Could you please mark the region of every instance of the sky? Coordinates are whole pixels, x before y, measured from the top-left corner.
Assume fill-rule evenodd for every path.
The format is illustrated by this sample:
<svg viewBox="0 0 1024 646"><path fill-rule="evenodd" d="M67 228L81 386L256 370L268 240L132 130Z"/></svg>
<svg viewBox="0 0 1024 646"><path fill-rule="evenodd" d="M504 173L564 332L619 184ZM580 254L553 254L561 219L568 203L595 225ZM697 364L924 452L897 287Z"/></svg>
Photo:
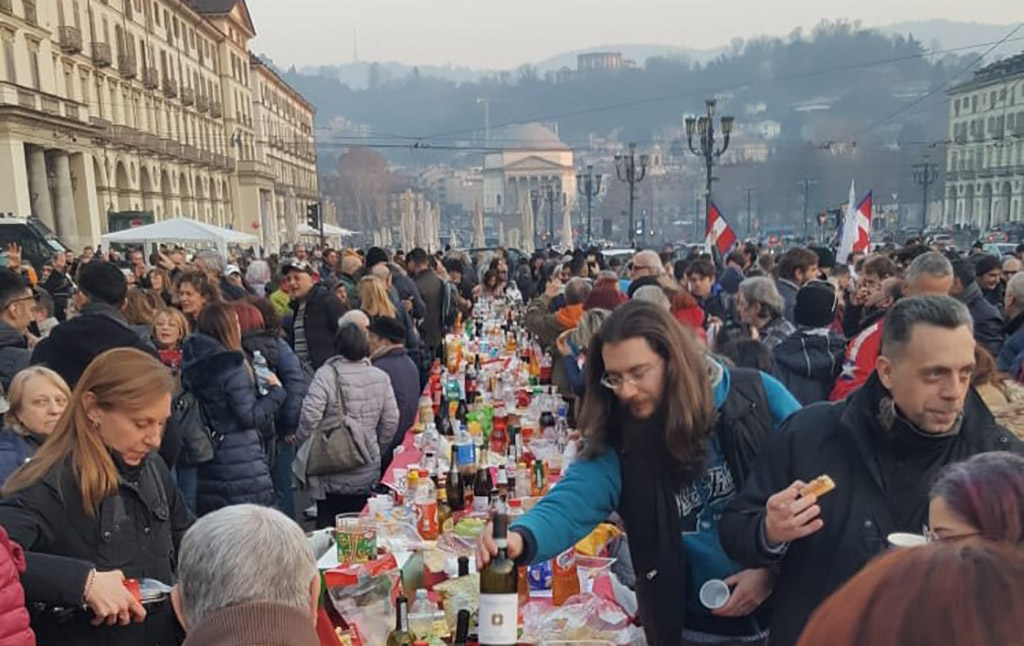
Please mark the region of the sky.
<svg viewBox="0 0 1024 646"><path fill-rule="evenodd" d="M860 19L865 26L881 26L898 22L941 18L995 24L1017 23L1024 19L1019 0L866 0L839 2L832 0L721 0L699 3L688 0L474 0L247 0L258 34L252 50L270 56L280 67L344 63L353 61L353 30L357 33L359 60L429 65L453 65L485 69L512 69L526 63L535 63L558 53L608 44L658 44L704 49L727 45L733 37L789 34L797 25L809 29L822 19Z"/></svg>

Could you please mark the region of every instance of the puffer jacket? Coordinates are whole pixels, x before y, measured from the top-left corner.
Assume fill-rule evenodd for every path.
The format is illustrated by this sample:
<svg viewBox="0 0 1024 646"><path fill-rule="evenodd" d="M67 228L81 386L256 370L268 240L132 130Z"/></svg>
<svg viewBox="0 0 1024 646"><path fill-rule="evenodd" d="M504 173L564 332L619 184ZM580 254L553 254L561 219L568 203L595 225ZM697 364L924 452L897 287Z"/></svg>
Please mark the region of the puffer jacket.
<svg viewBox="0 0 1024 646"><path fill-rule="evenodd" d="M252 503L270 506L274 500L273 486L262 440L261 430L269 427L287 398L287 392L282 387L272 387L266 396L258 397L254 379L241 352L230 351L214 338L198 333L187 336L183 344L182 385L197 398L213 431L222 437L212 461L199 466L197 514L201 515L232 504Z"/></svg>
<svg viewBox="0 0 1024 646"><path fill-rule="evenodd" d="M9 389L11 381L18 372L29 365L32 353L29 349L24 335L8 325L0 321L0 381L5 391Z"/></svg>
<svg viewBox="0 0 1024 646"><path fill-rule="evenodd" d="M843 366L846 342L842 336L829 328L800 329L785 338L774 350L776 376L799 401L803 406L822 401L826 401Z"/></svg>
<svg viewBox="0 0 1024 646"><path fill-rule="evenodd" d="M45 440L44 436L29 432L21 433L9 427L5 427L0 432L0 488L13 472L32 457Z"/></svg>
<svg viewBox="0 0 1024 646"><path fill-rule="evenodd" d="M337 356L327 360L316 372L303 403L298 432L298 440L303 443L317 427L339 428L343 421L337 418L344 409L344 421L354 434L360 434L364 445L371 447L371 461L362 467L346 472L322 476L309 476L308 481L311 497L316 500L323 499L327 493L350 494L366 494L380 479L381 454L386 451L396 432L399 420L399 412L388 374L370 364L369 360L353 361Z"/></svg>
<svg viewBox="0 0 1024 646"><path fill-rule="evenodd" d="M29 614L26 608L24 591L20 581L20 576L25 570L26 566L24 553L19 545L11 541L3 527L0 527L0 646L35 646L36 640L30 626Z"/></svg>
<svg viewBox="0 0 1024 646"><path fill-rule="evenodd" d="M242 345L250 364L255 352L259 350L268 363L268 366L280 380L287 394L287 398L275 417L275 426L278 437L293 435L297 428L302 404L309 382L298 358L287 343L271 331L258 331L243 336Z"/></svg>

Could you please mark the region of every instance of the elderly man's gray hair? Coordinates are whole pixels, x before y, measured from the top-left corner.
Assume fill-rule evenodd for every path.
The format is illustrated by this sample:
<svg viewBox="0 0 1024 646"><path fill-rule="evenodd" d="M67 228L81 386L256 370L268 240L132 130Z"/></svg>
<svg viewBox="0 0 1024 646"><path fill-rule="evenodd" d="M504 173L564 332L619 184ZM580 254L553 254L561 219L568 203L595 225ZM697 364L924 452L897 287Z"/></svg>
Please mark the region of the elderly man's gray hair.
<svg viewBox="0 0 1024 646"><path fill-rule="evenodd" d="M892 352L906 345L910 340L915 326L924 324L951 330L961 327L966 327L973 332L973 320L966 305L952 297L937 295L927 295L902 299L889 310L884 319L881 351L883 355L890 356Z"/></svg>
<svg viewBox="0 0 1024 646"><path fill-rule="evenodd" d="M1013 275L1007 283L1006 288L1006 294L1010 295L1019 307L1024 307L1024 273L1018 273Z"/></svg>
<svg viewBox="0 0 1024 646"><path fill-rule="evenodd" d="M189 628L196 626L217 610L244 603L270 602L309 612L312 606L311 585L317 574L316 565L309 542L300 526L279 511L257 505L246 504L225 507L201 517L186 533L181 543L178 569L181 609Z"/></svg>
<svg viewBox="0 0 1024 646"><path fill-rule="evenodd" d="M657 285L645 285L636 290L632 298L635 301L644 301L652 303L666 310L671 310L671 304L663 288Z"/></svg>
<svg viewBox="0 0 1024 646"><path fill-rule="evenodd" d="M338 327L339 329L347 325L355 325L364 330L369 326L370 320L367 314L361 310L357 309L353 309L346 312L338 319Z"/></svg>
<svg viewBox="0 0 1024 646"><path fill-rule="evenodd" d="M194 259L202 262L204 269L215 272L220 276L224 273L226 266L226 262L223 256L215 249L205 249L198 252Z"/></svg>
<svg viewBox="0 0 1024 646"><path fill-rule="evenodd" d="M657 275L663 274L663 266L660 257L657 252L650 250L644 250L637 253L634 257L633 263L635 267L642 267L651 270Z"/></svg>
<svg viewBox="0 0 1024 646"><path fill-rule="evenodd" d="M574 305L583 303L591 293L592 289L592 284L589 279L580 277L574 277L568 281L565 290L565 300L568 305Z"/></svg>
<svg viewBox="0 0 1024 646"><path fill-rule="evenodd" d="M942 254L938 252L932 251L920 255L913 260L907 271L906 278L908 284L913 285L918 276L925 275L937 278L953 277L953 268L951 262Z"/></svg>
<svg viewBox="0 0 1024 646"><path fill-rule="evenodd" d="M784 311L785 303L773 280L766 276L748 278L742 281L739 286L739 290L748 304L760 304L766 307L775 316L781 315Z"/></svg>

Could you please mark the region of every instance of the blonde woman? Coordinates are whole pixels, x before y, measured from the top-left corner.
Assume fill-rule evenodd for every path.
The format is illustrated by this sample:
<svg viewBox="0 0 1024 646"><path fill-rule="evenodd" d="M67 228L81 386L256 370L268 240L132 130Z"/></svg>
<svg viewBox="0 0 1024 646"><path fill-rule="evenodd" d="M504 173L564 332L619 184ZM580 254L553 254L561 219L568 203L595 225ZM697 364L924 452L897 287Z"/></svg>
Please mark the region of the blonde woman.
<svg viewBox="0 0 1024 646"><path fill-rule="evenodd" d="M17 373L11 383L8 393L10 407L4 416L4 427L0 432L0 487L13 472L32 457L52 432L67 405L70 392L65 382L56 372L41 366L31 366Z"/></svg>
<svg viewBox="0 0 1024 646"><path fill-rule="evenodd" d="M154 357L136 349L120 348L101 353L84 371L54 431L32 460L17 470L6 483L0 505L0 524L27 553L28 568L22 580L28 603L45 608L31 618L39 646L109 644L132 646L180 643L179 628L170 604L158 601L143 607L124 584L125 578L153 578L169 584L175 580L175 557L180 539L193 520L162 459L154 454L170 411L174 380L169 370ZM90 612L68 613L61 609L86 606Z"/></svg>
<svg viewBox="0 0 1024 646"><path fill-rule="evenodd" d="M182 342L189 332L189 324L184 314L176 308L168 308L158 311L153 319L152 334L152 339L162 363L176 372L180 369L182 358Z"/></svg>
<svg viewBox="0 0 1024 646"><path fill-rule="evenodd" d="M358 288L360 300L360 308L371 318L383 316L396 319L396 309L389 296L387 288L384 282L375 276L366 276L359 281Z"/></svg>

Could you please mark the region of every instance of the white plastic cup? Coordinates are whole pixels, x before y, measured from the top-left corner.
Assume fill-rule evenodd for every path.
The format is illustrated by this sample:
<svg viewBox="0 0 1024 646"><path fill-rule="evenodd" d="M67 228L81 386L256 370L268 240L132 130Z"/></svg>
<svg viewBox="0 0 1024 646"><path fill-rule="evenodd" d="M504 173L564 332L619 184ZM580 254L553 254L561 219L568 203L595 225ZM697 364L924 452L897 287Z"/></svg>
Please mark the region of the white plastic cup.
<svg viewBox="0 0 1024 646"><path fill-rule="evenodd" d="M722 579L710 579L701 586L699 593L699 599L704 606L711 610L715 610L724 607L728 602L731 596L731 591L728 585Z"/></svg>
<svg viewBox="0 0 1024 646"><path fill-rule="evenodd" d="M917 534L898 532L894 532L887 535L887 540L891 548L901 548L918 547L926 544L927 540L924 536Z"/></svg>

